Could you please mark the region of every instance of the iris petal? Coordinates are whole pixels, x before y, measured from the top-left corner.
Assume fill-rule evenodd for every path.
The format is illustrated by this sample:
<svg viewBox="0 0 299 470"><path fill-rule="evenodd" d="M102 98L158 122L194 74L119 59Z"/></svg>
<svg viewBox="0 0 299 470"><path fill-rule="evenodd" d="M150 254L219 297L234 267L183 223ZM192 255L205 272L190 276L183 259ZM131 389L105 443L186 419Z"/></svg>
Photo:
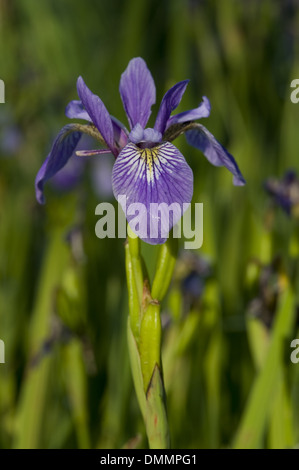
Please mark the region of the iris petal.
<svg viewBox="0 0 299 470"><path fill-rule="evenodd" d="M154 128L163 134L166 128L167 120L168 122L171 112L176 109L180 102L188 84L189 80L185 80L178 83L168 90L162 99L161 103L156 120Z"/></svg>
<svg viewBox="0 0 299 470"><path fill-rule="evenodd" d="M144 129L151 113L151 106L156 102L156 91L154 81L150 72L147 67L145 61L139 57L131 60L129 63L127 68L121 77L119 90L131 129L139 123Z"/></svg>
<svg viewBox="0 0 299 470"><path fill-rule="evenodd" d="M162 134L158 131L154 129L150 128L146 128L144 131L144 140L148 142L157 143L162 141Z"/></svg>
<svg viewBox="0 0 299 470"><path fill-rule="evenodd" d="M203 96L203 100L200 105L196 108L191 110L180 113L169 118L167 122L166 129L168 129L171 125L181 123L185 123L185 122L197 120L206 117L208 117L210 113L211 107L210 103L207 97Z"/></svg>
<svg viewBox="0 0 299 470"><path fill-rule="evenodd" d="M65 112L66 116L71 119L83 119L87 121L92 123L92 120L87 112L84 108L82 102L79 100L72 100L67 106ZM128 132L124 125L117 119L111 115L110 116L112 123L114 136L114 140L119 148L123 148L126 144L128 140Z"/></svg>
<svg viewBox="0 0 299 470"><path fill-rule="evenodd" d="M120 153L114 165L112 175L112 183L114 195L119 201L127 217L129 223L133 231L136 227L134 223L135 215L133 204L141 204L145 211L139 211L140 220L138 236L149 244L160 244L165 242L171 227L177 223L191 201L193 192L193 174L184 157L174 145L168 142L164 142L153 148L141 148L130 142ZM161 212L156 211L160 204ZM169 214L168 209L173 209Z"/></svg>
<svg viewBox="0 0 299 470"><path fill-rule="evenodd" d="M112 123L114 136L114 140L118 148L122 148L127 144L128 140L128 136L129 134L126 128L118 119L111 115L110 116Z"/></svg>
<svg viewBox="0 0 299 470"><path fill-rule="evenodd" d="M144 130L142 126L138 123L137 123L131 131L129 135L129 138L132 142L137 143L143 140Z"/></svg>
<svg viewBox="0 0 299 470"><path fill-rule="evenodd" d="M35 183L36 195L37 201L42 204L46 202L45 201L43 190L45 182L55 175L58 171L64 167L73 153L82 135L82 133L78 131L76 125L69 124L62 128L55 140L51 150L39 171L36 177Z"/></svg>
<svg viewBox="0 0 299 470"><path fill-rule="evenodd" d="M68 118L73 119L82 119L87 121L92 122L91 118L87 112L84 108L82 102L79 100L73 100L66 106L65 113L65 114Z"/></svg>
<svg viewBox="0 0 299 470"><path fill-rule="evenodd" d="M77 91L83 105L91 119L93 123L97 128L103 137L107 145L115 156L118 154L114 142L114 135L112 122L109 114L105 106L99 97L91 92L84 82L82 78L83 77L79 77L77 83Z"/></svg>
<svg viewBox="0 0 299 470"><path fill-rule="evenodd" d="M211 164L215 166L225 166L233 175L233 184L237 186L241 186L245 184L245 181L234 158L215 138L205 127L199 124L196 124L196 129L188 130L186 133L187 142L192 146L202 151Z"/></svg>

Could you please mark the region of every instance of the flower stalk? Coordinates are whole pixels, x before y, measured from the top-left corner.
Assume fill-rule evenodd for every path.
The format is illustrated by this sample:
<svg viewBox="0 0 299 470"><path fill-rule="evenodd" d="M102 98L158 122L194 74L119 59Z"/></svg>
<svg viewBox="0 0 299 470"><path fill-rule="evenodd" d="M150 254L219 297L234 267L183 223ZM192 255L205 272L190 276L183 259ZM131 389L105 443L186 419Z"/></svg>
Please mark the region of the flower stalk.
<svg viewBox="0 0 299 470"><path fill-rule="evenodd" d="M143 259L140 250L140 241L128 228L128 237L125 245L126 261L126 269L129 304L128 333L128 340L130 360L135 390L145 425L150 449L167 449L170 445L169 431L166 408L166 398L164 386L161 354L162 332L160 310L160 304L164 297L170 284L177 254L177 239L170 238L161 246L152 288L151 290Z"/></svg>

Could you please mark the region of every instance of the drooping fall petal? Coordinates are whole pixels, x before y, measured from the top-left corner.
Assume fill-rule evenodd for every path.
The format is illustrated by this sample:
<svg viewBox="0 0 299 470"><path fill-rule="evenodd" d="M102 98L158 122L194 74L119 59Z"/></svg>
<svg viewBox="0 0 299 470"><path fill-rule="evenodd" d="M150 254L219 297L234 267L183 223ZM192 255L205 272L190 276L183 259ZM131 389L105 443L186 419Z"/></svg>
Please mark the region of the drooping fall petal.
<svg viewBox="0 0 299 470"><path fill-rule="evenodd" d="M36 197L38 202L42 204L45 203L45 200L43 192L45 182L55 175L60 170L64 167L73 153L82 135L82 133L78 131L78 127L74 124L69 124L61 129L55 140L51 150L37 174L35 182Z"/></svg>
<svg viewBox="0 0 299 470"><path fill-rule="evenodd" d="M181 217L191 201L193 192L193 173L183 156L175 146L168 142L163 143L151 148L140 148L131 142L120 153L114 165L112 175L112 182L114 195L119 201L125 213L132 230L136 232L136 222L138 218L138 236L148 243L153 244L164 243L172 226L176 224Z"/></svg>
<svg viewBox="0 0 299 470"><path fill-rule="evenodd" d="M240 170L234 158L215 138L205 127L199 124L193 124L194 129L186 131L187 142L192 146L202 151L205 156L213 166L223 166L227 168L233 175L233 184L237 186L241 186L245 184L245 180L242 175Z"/></svg>

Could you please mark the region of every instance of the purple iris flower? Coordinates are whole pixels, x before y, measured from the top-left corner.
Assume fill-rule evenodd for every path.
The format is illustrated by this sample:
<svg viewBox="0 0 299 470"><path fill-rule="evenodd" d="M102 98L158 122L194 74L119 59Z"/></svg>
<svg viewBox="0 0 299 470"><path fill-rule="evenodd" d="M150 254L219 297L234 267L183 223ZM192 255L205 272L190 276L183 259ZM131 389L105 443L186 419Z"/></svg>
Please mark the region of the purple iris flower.
<svg viewBox="0 0 299 470"><path fill-rule="evenodd" d="M235 160L204 126L193 121L209 116L211 107L208 99L204 96L202 102L197 108L174 115L170 115L179 105L189 80L181 81L168 90L162 100L153 128L146 128L151 112L151 108L156 100L156 91L154 81L151 74L142 58L134 58L129 63L127 68L121 77L119 91L129 121L130 131L114 117L110 115L100 98L92 93L80 76L77 82L77 89L80 100L71 101L66 108L66 116L72 119L84 119L89 124L67 124L59 133L48 156L36 176L36 195L38 202L45 203L43 192L45 182L56 174L67 162L76 148L83 132L99 140L104 148L94 150L79 151L76 155L98 155L111 152L115 158L112 174L112 184L114 196L120 203L133 230L135 229L136 212L134 208L141 204L145 209L143 213L138 215L138 219L147 231L140 235L141 239L152 244L164 243L172 226L177 223L190 203L193 195L193 173L182 154L171 142L184 132L188 143L200 150L213 165L226 167L233 175L233 184L244 185L245 181ZM158 228L153 237L149 227L158 223ZM150 210L153 204L159 207L159 212Z"/></svg>

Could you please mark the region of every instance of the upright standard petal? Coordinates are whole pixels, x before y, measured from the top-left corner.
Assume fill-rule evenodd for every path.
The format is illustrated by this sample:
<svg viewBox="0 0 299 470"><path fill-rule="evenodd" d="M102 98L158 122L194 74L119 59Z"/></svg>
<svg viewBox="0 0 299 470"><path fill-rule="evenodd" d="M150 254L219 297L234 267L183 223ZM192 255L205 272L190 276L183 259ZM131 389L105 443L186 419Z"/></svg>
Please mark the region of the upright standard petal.
<svg viewBox="0 0 299 470"><path fill-rule="evenodd" d="M203 100L200 105L196 108L191 110L180 113L169 118L166 125L166 129L168 129L171 125L176 124L183 123L196 120L203 118L208 117L210 113L211 107L210 103L207 97L203 96Z"/></svg>
<svg viewBox="0 0 299 470"><path fill-rule="evenodd" d="M112 175L112 183L114 195L121 204L131 228L135 234L137 226L137 235L146 242L152 244L160 244L165 242L170 230L179 220L191 202L193 191L193 172L186 162L183 156L173 144L166 142L151 148L140 148L131 142L120 153L114 165Z"/></svg>
<svg viewBox="0 0 299 470"><path fill-rule="evenodd" d="M91 92L84 82L82 78L83 77L79 77L77 83L77 88L78 94L83 105L91 119L93 123L97 128L105 141L107 145L115 156L117 156L118 152L115 146L114 139L113 125L109 114L105 106L99 97Z"/></svg>
<svg viewBox="0 0 299 470"><path fill-rule="evenodd" d="M121 77L119 90L131 129L139 123L144 129L151 113L151 108L156 100L156 91L154 81L150 72L147 67L145 61L139 57L131 60L129 63L127 68Z"/></svg>
<svg viewBox="0 0 299 470"><path fill-rule="evenodd" d="M36 195L37 201L42 205L45 201L43 190L45 182L55 175L58 171L64 167L73 153L81 137L82 133L77 130L77 125L69 124L62 128L55 140L51 150L39 171L36 177L35 183Z"/></svg>
<svg viewBox="0 0 299 470"><path fill-rule="evenodd" d="M154 127L154 129L160 132L163 134L166 128L166 125L172 111L177 108L180 102L188 84L189 80L185 80L178 83L168 90L162 99Z"/></svg>
<svg viewBox="0 0 299 470"><path fill-rule="evenodd" d="M241 186L245 184L245 181L234 158L215 138L205 127L199 124L193 123L194 129L186 131L186 135L187 141L190 145L202 151L211 164L215 166L225 166L233 175L233 184L237 186Z"/></svg>

